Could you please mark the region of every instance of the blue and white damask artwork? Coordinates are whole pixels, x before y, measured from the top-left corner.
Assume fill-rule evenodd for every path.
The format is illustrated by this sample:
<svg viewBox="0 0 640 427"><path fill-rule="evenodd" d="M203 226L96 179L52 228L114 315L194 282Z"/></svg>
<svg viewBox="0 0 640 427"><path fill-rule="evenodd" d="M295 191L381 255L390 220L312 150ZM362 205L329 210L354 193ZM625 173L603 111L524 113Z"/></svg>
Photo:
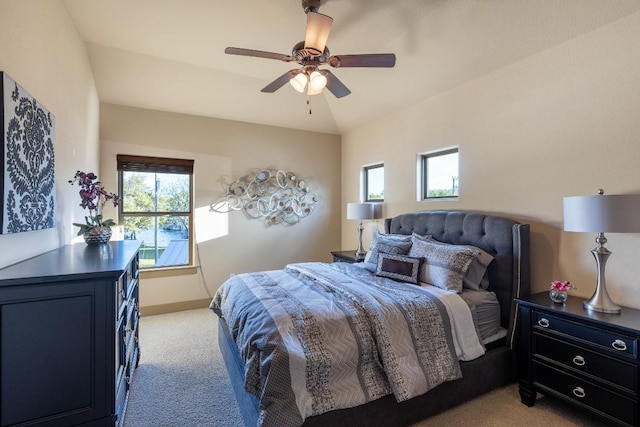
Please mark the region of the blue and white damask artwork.
<svg viewBox="0 0 640 427"><path fill-rule="evenodd" d="M242 210L247 217L254 219L264 219L267 225L285 224L294 225L301 219L312 213L318 201L318 197L312 192L308 182L299 178L296 173L279 170L266 169L262 170L253 170L246 175L234 181L223 183L225 194L210 205L210 212L226 213L236 210Z"/></svg>
<svg viewBox="0 0 640 427"><path fill-rule="evenodd" d="M2 173L0 177L0 188L2 199L0 206L0 234L8 234L52 228L55 226L55 173L54 160L55 120L53 115L4 72L0 72L0 92L2 96L0 107L0 123L2 123L2 140L3 146L0 155L2 162Z"/></svg>

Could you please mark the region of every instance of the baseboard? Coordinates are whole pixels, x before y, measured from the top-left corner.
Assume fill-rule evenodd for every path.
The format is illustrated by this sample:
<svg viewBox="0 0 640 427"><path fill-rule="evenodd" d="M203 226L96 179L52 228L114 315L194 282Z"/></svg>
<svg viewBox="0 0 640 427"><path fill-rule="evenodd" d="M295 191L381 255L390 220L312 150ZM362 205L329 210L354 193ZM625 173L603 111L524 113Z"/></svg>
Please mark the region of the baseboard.
<svg viewBox="0 0 640 427"><path fill-rule="evenodd" d="M200 299L202 300L185 301L173 303L150 306L140 306L140 312L141 316L147 316L170 313L194 309L205 308L209 307L211 300L209 299Z"/></svg>

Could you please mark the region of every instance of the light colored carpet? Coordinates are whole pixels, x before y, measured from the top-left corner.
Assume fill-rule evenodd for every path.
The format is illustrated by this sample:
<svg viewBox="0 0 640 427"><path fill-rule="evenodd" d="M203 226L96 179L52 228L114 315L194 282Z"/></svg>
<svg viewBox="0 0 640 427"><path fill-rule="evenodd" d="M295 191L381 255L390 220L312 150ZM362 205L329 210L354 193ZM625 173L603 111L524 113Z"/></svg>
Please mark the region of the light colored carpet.
<svg viewBox="0 0 640 427"><path fill-rule="evenodd" d="M141 317L140 325L141 360L133 380L124 427L239 427L243 425L217 343L217 317L210 309L198 309L169 314ZM453 409L414 425L413 427L460 426L489 427L538 426L570 427L574 426L601 427L606 426L577 410L547 397L540 396L532 409L521 404L515 383L494 391Z"/></svg>

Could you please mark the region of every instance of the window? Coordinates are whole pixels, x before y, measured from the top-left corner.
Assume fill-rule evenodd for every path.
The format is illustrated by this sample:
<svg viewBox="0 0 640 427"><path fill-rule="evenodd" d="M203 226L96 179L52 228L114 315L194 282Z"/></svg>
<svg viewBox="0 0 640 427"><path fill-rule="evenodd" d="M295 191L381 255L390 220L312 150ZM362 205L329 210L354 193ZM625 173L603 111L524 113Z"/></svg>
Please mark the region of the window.
<svg viewBox="0 0 640 427"><path fill-rule="evenodd" d="M376 164L378 165L367 166L363 168L363 178L364 198L365 202L380 202L384 201L384 164Z"/></svg>
<svg viewBox="0 0 640 427"><path fill-rule="evenodd" d="M143 241L140 252L140 268L149 268L192 265L193 259L192 249L193 233L192 229L193 219L193 160L117 155L117 163L121 200L119 207L119 222L124 228L125 239Z"/></svg>
<svg viewBox="0 0 640 427"><path fill-rule="evenodd" d="M459 193L458 154L458 148L457 148L421 155L420 157L422 200L444 198L458 197Z"/></svg>

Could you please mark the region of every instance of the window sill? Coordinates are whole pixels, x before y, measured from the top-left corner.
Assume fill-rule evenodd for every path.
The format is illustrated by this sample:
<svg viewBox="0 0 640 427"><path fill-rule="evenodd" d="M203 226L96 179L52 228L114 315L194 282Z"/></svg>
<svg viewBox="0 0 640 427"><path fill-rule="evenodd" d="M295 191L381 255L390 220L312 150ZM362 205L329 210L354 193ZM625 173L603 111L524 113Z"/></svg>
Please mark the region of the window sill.
<svg viewBox="0 0 640 427"><path fill-rule="evenodd" d="M149 279L167 277L187 275L192 275L197 274L197 266L179 266L177 267L169 267L157 268L141 269L140 274L142 279Z"/></svg>

